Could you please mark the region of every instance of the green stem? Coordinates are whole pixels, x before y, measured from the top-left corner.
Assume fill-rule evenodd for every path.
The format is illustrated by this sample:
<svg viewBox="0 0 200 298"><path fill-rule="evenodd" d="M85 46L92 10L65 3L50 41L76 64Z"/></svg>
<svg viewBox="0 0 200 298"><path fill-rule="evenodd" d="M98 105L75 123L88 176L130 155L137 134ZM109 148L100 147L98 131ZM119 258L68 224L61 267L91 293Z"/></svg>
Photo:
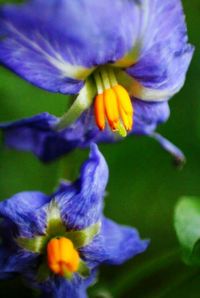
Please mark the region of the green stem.
<svg viewBox="0 0 200 298"><path fill-rule="evenodd" d="M120 277L120 280L115 282L116 287L113 287L112 293L114 297L121 297L124 291L127 291L131 285L131 288L136 285L142 280L146 278L156 272L162 268L164 268L173 262L179 255L179 249L178 251L177 249L155 258L147 262L141 266L136 270L135 270L130 274L125 275L122 277Z"/></svg>
<svg viewBox="0 0 200 298"><path fill-rule="evenodd" d="M199 270L198 270L193 271L187 272L183 274L179 275L175 278L174 278L173 282L170 282L170 284L167 288L166 286L163 291L159 292L159 294L158 295L154 295L154 298L170 297L170 293L175 290L179 288L183 285L188 281L194 278L198 274Z"/></svg>
<svg viewBox="0 0 200 298"><path fill-rule="evenodd" d="M92 104L95 95L97 91L96 88L96 83L95 85L92 79L87 79L84 86L80 91L79 94L72 105L66 113L60 118L59 123L55 126L55 130L59 131L65 128L70 125L74 122L80 117L82 113L88 109L89 109Z"/></svg>

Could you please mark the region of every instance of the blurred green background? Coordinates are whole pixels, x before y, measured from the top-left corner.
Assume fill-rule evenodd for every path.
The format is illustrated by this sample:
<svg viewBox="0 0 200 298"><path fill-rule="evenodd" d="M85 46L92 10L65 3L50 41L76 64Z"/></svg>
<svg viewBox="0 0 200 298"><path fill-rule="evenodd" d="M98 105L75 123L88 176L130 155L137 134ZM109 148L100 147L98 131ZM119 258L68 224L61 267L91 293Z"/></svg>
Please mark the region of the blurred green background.
<svg viewBox="0 0 200 298"><path fill-rule="evenodd" d="M105 211L106 215L120 223L134 226L138 228L143 238L151 238L151 246L147 252L119 267L103 267L100 272L99 283L89 290L90 297L114 298L135 297L141 298L174 297L200 297L200 269L186 267L180 260L179 248L173 228L173 211L178 198L183 195L200 195L200 59L199 55L200 47L200 0L184 0L184 4L190 40L197 48L188 74L186 83L182 91L170 101L171 119L158 130L182 149L186 155L188 161L182 170L175 169L171 161L171 157L154 141L145 137L129 137L119 144L101 145L100 148L108 163L110 171L110 179L108 184ZM8 198L15 193L25 190L40 190L47 193L51 193L57 181L58 175L59 161L45 166L29 153L17 152L4 148L1 141L0 150L0 200ZM10 120L32 115L40 112L47 111L60 116L66 108L66 96L50 94L31 85L1 67L0 72L0 121ZM0 282L0 297L5 298L14 297L34 297L34 293L25 286L20 280ZM71 171L73 176L78 173L78 169L83 160L87 157L88 151L78 151L66 159L66 172ZM0 1L0 3L16 2L18 1ZM74 164L69 166L70 160Z"/></svg>

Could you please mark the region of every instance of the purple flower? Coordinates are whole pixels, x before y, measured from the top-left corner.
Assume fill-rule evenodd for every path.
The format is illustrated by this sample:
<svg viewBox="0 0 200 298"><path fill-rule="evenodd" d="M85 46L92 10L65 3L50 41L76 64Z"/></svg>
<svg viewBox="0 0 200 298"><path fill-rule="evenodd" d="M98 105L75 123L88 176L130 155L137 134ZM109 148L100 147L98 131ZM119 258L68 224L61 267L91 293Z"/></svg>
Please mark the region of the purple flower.
<svg viewBox="0 0 200 298"><path fill-rule="evenodd" d="M121 226L106 218L102 215L104 193L108 178L108 169L105 160L98 150L97 145L92 145L89 159L82 166L79 179L73 183L69 182L62 182L57 191L50 196L36 191L18 193L11 198L0 203L1 231L2 243L0 247L0 277L5 278L16 273L22 274L34 287L39 287L46 296L63 298L67 297L78 298L86 297L86 289L94 278L96 269L101 263L117 265L146 250L149 241L141 240L136 230L125 226Z"/></svg>
<svg viewBox="0 0 200 298"><path fill-rule="evenodd" d="M186 28L182 6L180 0L153 1L143 0L139 1L133 0L104 0L100 1L84 0L33 0L21 5L5 5L0 8L0 62L33 84L51 92L78 95L69 111L57 122L56 129L61 130L75 121L84 111L91 109L95 119L94 126L106 131L105 135L117 132L124 136L130 131L137 129L138 104L141 106L141 118L146 119L146 111L154 101L154 105L148 117L149 121L155 127L159 121L166 121L167 100L180 90L184 83L186 72L190 63L194 48L188 44ZM162 105L164 112L163 117L155 118ZM90 130L86 125L85 131ZM156 106L156 102L162 102ZM140 130L145 131L145 127Z"/></svg>

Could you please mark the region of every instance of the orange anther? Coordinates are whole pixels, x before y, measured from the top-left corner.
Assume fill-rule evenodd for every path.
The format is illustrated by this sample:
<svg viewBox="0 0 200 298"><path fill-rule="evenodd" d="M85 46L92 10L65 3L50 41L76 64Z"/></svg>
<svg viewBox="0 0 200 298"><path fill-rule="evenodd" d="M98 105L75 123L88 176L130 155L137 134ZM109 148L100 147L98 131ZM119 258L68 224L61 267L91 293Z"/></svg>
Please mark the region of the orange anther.
<svg viewBox="0 0 200 298"><path fill-rule="evenodd" d="M114 93L113 89L106 89L104 92L104 98L105 110L107 118L107 119L112 130L116 130L118 128L119 120L119 114L117 102L117 98L115 92Z"/></svg>
<svg viewBox="0 0 200 298"><path fill-rule="evenodd" d="M55 238L50 240L47 246L47 255L48 265L51 270L56 274L62 275L62 276L67 272L72 273L77 271L79 266L80 258L77 251L75 250L72 241L64 237L60 237L62 238Z"/></svg>
<svg viewBox="0 0 200 298"><path fill-rule="evenodd" d="M103 94L98 94L95 99L94 106L95 119L96 123L100 130L104 130L105 126L105 112L104 103Z"/></svg>

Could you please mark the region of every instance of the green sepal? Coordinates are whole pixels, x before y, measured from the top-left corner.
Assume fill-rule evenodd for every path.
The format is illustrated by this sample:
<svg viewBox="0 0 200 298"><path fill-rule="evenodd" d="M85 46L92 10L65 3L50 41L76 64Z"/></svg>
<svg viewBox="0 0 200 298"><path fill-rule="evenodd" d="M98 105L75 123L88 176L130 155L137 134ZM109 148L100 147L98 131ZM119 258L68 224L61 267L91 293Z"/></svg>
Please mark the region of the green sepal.
<svg viewBox="0 0 200 298"><path fill-rule="evenodd" d="M49 206L47 212L47 222L46 235L50 237L50 238L62 236L66 233L66 228L62 220L59 207L55 200L53 200Z"/></svg>
<svg viewBox="0 0 200 298"><path fill-rule="evenodd" d="M90 275L90 269L89 269L84 261L80 260L78 271L77 271L80 276L84 278L88 278Z"/></svg>
<svg viewBox="0 0 200 298"><path fill-rule="evenodd" d="M180 243L183 254L183 259L186 264L191 265L200 265L200 198L196 197L182 197L178 203L175 209L174 223L177 236Z"/></svg>
<svg viewBox="0 0 200 298"><path fill-rule="evenodd" d="M70 108L60 119L59 123L56 125L55 130L61 130L65 128L74 122L79 118L81 114L91 106L96 93L97 93L96 86L92 78L90 78L85 81L85 86L81 89L79 94Z"/></svg>
<svg viewBox="0 0 200 298"><path fill-rule="evenodd" d="M83 247L91 243L94 237L100 232L101 226L100 222L97 223L83 230L75 231L70 231L65 233L65 237L71 240L73 243L76 249L79 248Z"/></svg>
<svg viewBox="0 0 200 298"><path fill-rule="evenodd" d="M44 236L37 236L33 238L17 238L16 241L19 246L20 247L28 251L35 253L41 253L42 250L45 243L46 237Z"/></svg>

